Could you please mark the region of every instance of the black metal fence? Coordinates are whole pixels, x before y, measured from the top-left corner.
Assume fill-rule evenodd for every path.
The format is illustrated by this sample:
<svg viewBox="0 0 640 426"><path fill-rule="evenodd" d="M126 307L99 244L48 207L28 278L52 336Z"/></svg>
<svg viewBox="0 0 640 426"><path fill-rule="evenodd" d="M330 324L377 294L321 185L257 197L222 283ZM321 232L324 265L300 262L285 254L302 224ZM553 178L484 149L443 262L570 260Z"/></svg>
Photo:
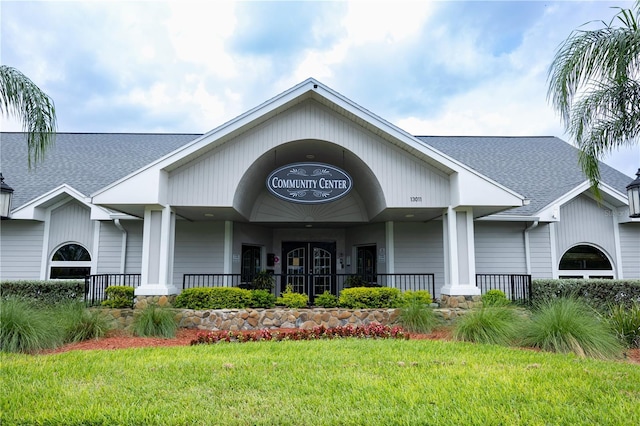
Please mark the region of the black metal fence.
<svg viewBox="0 0 640 426"><path fill-rule="evenodd" d="M126 286L135 288L139 286L141 281L141 274L101 274L97 275L90 275L85 278L85 303L90 306L98 305L98 304L107 299L105 289L110 286Z"/></svg>
<svg viewBox="0 0 640 426"><path fill-rule="evenodd" d="M521 274L476 274L476 285L484 295L488 290L497 289L503 291L508 299L514 302L523 303L528 303L531 301L532 287L532 282L531 275Z"/></svg>

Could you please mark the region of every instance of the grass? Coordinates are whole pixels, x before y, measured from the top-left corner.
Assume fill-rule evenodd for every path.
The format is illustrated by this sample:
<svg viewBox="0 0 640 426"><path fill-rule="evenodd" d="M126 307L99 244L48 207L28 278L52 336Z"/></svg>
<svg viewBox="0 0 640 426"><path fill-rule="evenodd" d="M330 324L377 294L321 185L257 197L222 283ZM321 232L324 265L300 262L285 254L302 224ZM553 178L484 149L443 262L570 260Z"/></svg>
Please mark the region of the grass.
<svg viewBox="0 0 640 426"><path fill-rule="evenodd" d="M157 337L172 338L176 336L177 324L173 312L174 311L151 304L144 308L141 313L136 315L134 319L133 328L134 333L139 336L150 337L152 336Z"/></svg>
<svg viewBox="0 0 640 426"><path fill-rule="evenodd" d="M489 344L509 345L513 343L517 336L521 328L522 320L514 309L504 306L495 305L474 310L468 312L456 320L453 335L456 340L466 341Z"/></svg>
<svg viewBox="0 0 640 426"><path fill-rule="evenodd" d="M564 353L572 352L580 356L604 359L616 358L621 356L623 347L608 323L600 318L597 314L582 301L571 298L561 298L545 302L535 308L532 314L531 321L527 323L524 331L522 343L526 346L536 347L548 351Z"/></svg>
<svg viewBox="0 0 640 426"><path fill-rule="evenodd" d="M70 342L76 342L103 337L109 329L109 324L99 310L90 310L85 307L84 303L75 301L58 305L51 309L53 316L57 318L63 335L63 340L65 343Z"/></svg>
<svg viewBox="0 0 640 426"><path fill-rule="evenodd" d="M640 302L635 302L629 307L622 305L611 305L607 316L606 317L610 325L624 345L630 348L640 348Z"/></svg>
<svg viewBox="0 0 640 426"><path fill-rule="evenodd" d="M594 425L638 424L640 420L640 367L630 364L579 358L575 356L455 342L416 340L344 340L292 342L266 342L107 351L72 352L43 356L1 354L0 409L2 426L29 424L68 425L135 424L171 425L200 424L250 425L352 425L371 424L490 425Z"/></svg>
<svg viewBox="0 0 640 426"><path fill-rule="evenodd" d="M0 350L8 352L18 352L31 353L42 349L54 347L63 342L63 333L52 316L50 310L41 309L26 301L19 299L10 298L2 301L0 308Z"/></svg>
<svg viewBox="0 0 640 426"><path fill-rule="evenodd" d="M420 300L415 299L408 302L407 305L401 308L399 319L401 325L403 329L411 333L427 333L431 332L438 322L432 309Z"/></svg>

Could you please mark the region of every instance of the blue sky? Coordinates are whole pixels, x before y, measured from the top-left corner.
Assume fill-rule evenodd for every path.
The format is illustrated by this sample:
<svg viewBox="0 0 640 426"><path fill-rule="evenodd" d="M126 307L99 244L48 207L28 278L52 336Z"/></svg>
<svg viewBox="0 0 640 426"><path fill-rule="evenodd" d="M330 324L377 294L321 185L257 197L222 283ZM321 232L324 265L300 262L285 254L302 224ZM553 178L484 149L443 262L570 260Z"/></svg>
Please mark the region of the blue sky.
<svg viewBox="0 0 640 426"><path fill-rule="evenodd" d="M352 1L264 2L260 1L76 2L1 1L1 63L18 68L55 99L60 132L171 132L204 133L312 76L351 100L414 135L553 135L570 141L546 97L548 68L557 47L573 30L590 21L611 21L615 6L631 7L632 2L580 1ZM604 161L632 177L640 165L640 146L613 152ZM20 123L2 118L2 130L20 130Z"/></svg>

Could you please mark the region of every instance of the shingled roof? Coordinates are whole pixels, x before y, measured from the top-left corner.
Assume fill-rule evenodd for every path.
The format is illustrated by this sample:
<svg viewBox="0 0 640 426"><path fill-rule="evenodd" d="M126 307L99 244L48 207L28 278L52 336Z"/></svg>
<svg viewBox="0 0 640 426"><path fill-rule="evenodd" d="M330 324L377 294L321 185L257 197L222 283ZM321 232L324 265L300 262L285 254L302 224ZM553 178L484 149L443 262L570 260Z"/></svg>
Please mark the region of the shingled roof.
<svg viewBox="0 0 640 426"><path fill-rule="evenodd" d="M503 213L511 215L529 215L538 211L586 181L585 176L578 164L578 149L556 137L549 136L539 137L495 137L473 136L417 136L421 141L467 165L482 174L527 197L530 201L529 205L509 210ZM600 161L601 181L626 195L626 187L633 179Z"/></svg>
<svg viewBox="0 0 640 426"><path fill-rule="evenodd" d="M1 171L6 181L14 190L13 208L17 208L39 196L63 184L69 185L87 196L167 154L200 136L199 134L140 134L118 133L57 133L54 147L46 152L45 160L29 170L27 164L27 147L25 135L21 133L0 133Z"/></svg>
<svg viewBox="0 0 640 426"><path fill-rule="evenodd" d="M142 134L120 133L58 133L54 147L47 152L45 161L29 170L27 166L27 152L25 135L21 133L0 133L0 169L9 185L15 189L13 207L19 207L39 196L63 184L69 185L87 196L196 139L201 134ZM534 213L587 180L577 164L578 150L557 137L479 137L417 136L420 141L467 165L480 173L532 200L529 205L507 211L506 214L528 215ZM631 178L601 162L602 181L624 194Z"/></svg>

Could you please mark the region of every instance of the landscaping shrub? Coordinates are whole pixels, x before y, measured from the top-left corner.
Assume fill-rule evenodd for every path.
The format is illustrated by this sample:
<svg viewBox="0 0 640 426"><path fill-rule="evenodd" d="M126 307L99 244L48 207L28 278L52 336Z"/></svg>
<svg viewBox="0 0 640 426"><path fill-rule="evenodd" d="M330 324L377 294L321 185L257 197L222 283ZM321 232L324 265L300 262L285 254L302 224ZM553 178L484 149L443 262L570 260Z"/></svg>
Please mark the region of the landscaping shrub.
<svg viewBox="0 0 640 426"><path fill-rule="evenodd" d="M105 293L108 299L102 302L102 306L113 308L130 308L133 306L134 296L135 291L133 287L125 286L110 286L105 289Z"/></svg>
<svg viewBox="0 0 640 426"><path fill-rule="evenodd" d="M279 305L284 306L295 309L300 308L307 307L309 301L308 296L304 293L299 293L293 292L292 285L287 285L285 291L281 293L281 297L277 297L276 304Z"/></svg>
<svg viewBox="0 0 640 426"><path fill-rule="evenodd" d="M334 308L338 306L338 301L337 297L328 291L326 291L315 298L315 305L326 308Z"/></svg>
<svg viewBox="0 0 640 426"><path fill-rule="evenodd" d="M68 302L54 307L54 314L58 319L59 326L63 333L63 339L65 343L70 342L77 342L104 336L109 329L109 323L100 310L90 310L86 308L82 302Z"/></svg>
<svg viewBox="0 0 640 426"><path fill-rule="evenodd" d="M432 296L428 291L424 290L420 290L414 291L408 290L403 293L402 296L406 304L411 304L414 300L422 304L427 305L432 304Z"/></svg>
<svg viewBox="0 0 640 426"><path fill-rule="evenodd" d="M507 306L510 302L506 297L505 293L498 289L493 289L488 291L482 295L482 300L483 306Z"/></svg>
<svg viewBox="0 0 640 426"><path fill-rule="evenodd" d="M256 275L252 281L251 285L251 289L256 290L265 290L272 291L274 287L275 283L275 278L272 273L265 271L261 271Z"/></svg>
<svg viewBox="0 0 640 426"><path fill-rule="evenodd" d="M357 275L351 275L345 279L344 285L346 288L359 287L363 287L368 286L369 282L362 277Z"/></svg>
<svg viewBox="0 0 640 426"><path fill-rule="evenodd" d="M275 306L275 302L276 298L269 290L262 290L258 289L256 290L251 290L251 297L252 301L251 303L251 307L258 308L271 308Z"/></svg>
<svg viewBox="0 0 640 426"><path fill-rule="evenodd" d="M537 305L532 315L531 321L527 323L523 335L522 345L540 348L547 351L566 353L572 352L579 356L606 359L619 357L622 351L622 346L607 323L599 318L595 311L587 305L584 301L573 298L559 298L546 301Z"/></svg>
<svg viewBox="0 0 640 426"><path fill-rule="evenodd" d="M62 343L62 336L60 330L52 320L48 310L18 298L9 298L2 301L0 312L0 349L5 352L13 352L32 353L44 349L53 348Z"/></svg>
<svg viewBox="0 0 640 426"><path fill-rule="evenodd" d="M493 306L486 307L484 306L478 309L472 310L457 318L454 325L453 337L457 340L489 344L508 345L514 342L521 328L522 320L515 311L511 308L503 306Z"/></svg>
<svg viewBox="0 0 640 426"><path fill-rule="evenodd" d="M174 307L180 308L200 310L205 309L224 309L245 308L251 306L252 302L252 294L250 290L243 289L235 287L208 287L206 288L193 288L184 290L181 294L176 297Z"/></svg>
<svg viewBox="0 0 640 426"><path fill-rule="evenodd" d="M80 280L54 280L50 281L36 280L20 280L16 281L6 281L0 282L0 294L2 299L17 298L34 301L49 305L71 300L82 300L84 296L84 281Z"/></svg>
<svg viewBox="0 0 640 426"><path fill-rule="evenodd" d="M340 294L339 301L339 306L351 309L376 308L394 308L401 307L403 303L402 294L399 289L386 287L356 287L343 289Z"/></svg>
<svg viewBox="0 0 640 426"><path fill-rule="evenodd" d="M634 302L640 303L640 280L583 279L541 279L532 281L532 300L534 304L541 303L554 299L561 298L577 298L581 299L591 306L600 310L606 312L610 304L623 304L627 307L631 307Z"/></svg>
<svg viewBox="0 0 640 426"><path fill-rule="evenodd" d="M150 304L134 317L133 326L133 330L136 335L145 337L148 336L171 338L175 337L177 328L177 324L173 310L168 308L164 308L154 304Z"/></svg>
<svg viewBox="0 0 640 426"><path fill-rule="evenodd" d="M620 304L610 306L607 318L612 328L623 343L630 348L640 348L640 303L635 302L630 308Z"/></svg>
<svg viewBox="0 0 640 426"><path fill-rule="evenodd" d="M406 331L414 333L430 333L437 323L435 315L432 309L424 302L424 298L417 297L413 297L405 301L405 306L402 307L400 313L399 320L402 326Z"/></svg>

